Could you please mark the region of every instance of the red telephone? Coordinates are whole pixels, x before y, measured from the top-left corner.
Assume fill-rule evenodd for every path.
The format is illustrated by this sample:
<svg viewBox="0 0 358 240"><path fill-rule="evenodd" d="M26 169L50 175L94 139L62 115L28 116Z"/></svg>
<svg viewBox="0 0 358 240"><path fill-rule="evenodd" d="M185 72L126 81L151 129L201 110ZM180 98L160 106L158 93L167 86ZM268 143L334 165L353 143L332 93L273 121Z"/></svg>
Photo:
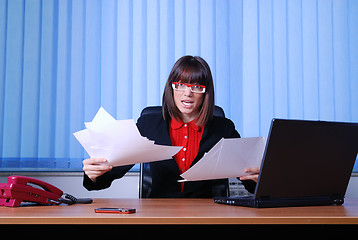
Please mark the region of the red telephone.
<svg viewBox="0 0 358 240"><path fill-rule="evenodd" d="M20 176L8 176L8 183L0 183L0 206L17 207L23 202L33 202L41 204L48 204L57 205L63 203L69 204L80 203L92 203L92 199L78 199L66 193L56 187L45 182L37 179L28 177ZM28 183L37 185L45 190L28 185ZM64 195L64 198L61 196Z"/></svg>

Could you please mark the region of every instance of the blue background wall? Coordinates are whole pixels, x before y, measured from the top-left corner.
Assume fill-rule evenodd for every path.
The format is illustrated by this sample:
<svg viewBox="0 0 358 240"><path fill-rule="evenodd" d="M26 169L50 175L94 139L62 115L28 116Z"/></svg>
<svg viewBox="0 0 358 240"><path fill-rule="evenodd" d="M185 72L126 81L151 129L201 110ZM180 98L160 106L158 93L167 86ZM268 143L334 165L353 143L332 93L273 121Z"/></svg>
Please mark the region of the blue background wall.
<svg viewBox="0 0 358 240"><path fill-rule="evenodd" d="M0 0L0 154L2 158L2 168L39 167L81 169L81 158L87 156L71 133L84 128L83 121L90 121L101 105L117 119L138 118L141 110L148 105L160 105L163 88L174 62L180 57L187 54L202 56L210 65L215 80L216 104L224 108L226 115L234 121L242 137L267 136L272 117L358 122L358 0L350 0L147 0L87 0Z"/></svg>

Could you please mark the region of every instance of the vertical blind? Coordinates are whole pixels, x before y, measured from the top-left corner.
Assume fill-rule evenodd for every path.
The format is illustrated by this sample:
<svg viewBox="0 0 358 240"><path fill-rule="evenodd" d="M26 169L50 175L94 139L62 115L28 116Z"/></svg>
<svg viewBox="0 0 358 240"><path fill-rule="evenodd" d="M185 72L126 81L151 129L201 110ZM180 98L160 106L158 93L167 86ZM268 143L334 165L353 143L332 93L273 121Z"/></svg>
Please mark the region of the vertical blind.
<svg viewBox="0 0 358 240"><path fill-rule="evenodd" d="M197 55L202 57L210 64L215 84L216 104L224 108L227 117L231 118L243 137L266 136L272 117L358 122L358 0L135 0L0 0L0 157L2 170L17 169L80 170L82 161L87 155L71 133L85 128L83 122L91 121L100 105L118 119L138 118L141 110L148 105L160 105L164 85L175 61L183 55Z"/></svg>

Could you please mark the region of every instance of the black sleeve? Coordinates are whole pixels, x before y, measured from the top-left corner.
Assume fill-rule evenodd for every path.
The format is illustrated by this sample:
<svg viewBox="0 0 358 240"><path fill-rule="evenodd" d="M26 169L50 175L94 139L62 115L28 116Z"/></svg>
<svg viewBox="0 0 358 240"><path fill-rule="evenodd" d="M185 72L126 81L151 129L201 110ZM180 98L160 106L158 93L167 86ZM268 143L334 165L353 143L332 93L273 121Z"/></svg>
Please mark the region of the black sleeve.
<svg viewBox="0 0 358 240"><path fill-rule="evenodd" d="M120 178L121 178L135 165L131 164L133 165L130 165L115 167L109 171L104 174L100 176L96 179L96 182L94 182L85 174L84 173L83 185L86 189L90 191L93 190L99 190L104 189L110 187L113 180Z"/></svg>

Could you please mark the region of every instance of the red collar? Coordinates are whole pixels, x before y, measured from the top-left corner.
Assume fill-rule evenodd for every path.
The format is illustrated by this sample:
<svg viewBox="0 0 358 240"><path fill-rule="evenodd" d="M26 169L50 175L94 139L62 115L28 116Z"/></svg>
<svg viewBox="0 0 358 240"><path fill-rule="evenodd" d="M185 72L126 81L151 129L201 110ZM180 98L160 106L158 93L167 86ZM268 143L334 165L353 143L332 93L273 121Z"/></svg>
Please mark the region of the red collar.
<svg viewBox="0 0 358 240"><path fill-rule="evenodd" d="M195 122L196 124L196 119L193 120L193 121L186 123L184 123L184 122L180 120L178 121L174 119L171 119L170 127L175 130L180 128L184 125L186 124L192 128L196 131L200 132L202 128L196 125Z"/></svg>

